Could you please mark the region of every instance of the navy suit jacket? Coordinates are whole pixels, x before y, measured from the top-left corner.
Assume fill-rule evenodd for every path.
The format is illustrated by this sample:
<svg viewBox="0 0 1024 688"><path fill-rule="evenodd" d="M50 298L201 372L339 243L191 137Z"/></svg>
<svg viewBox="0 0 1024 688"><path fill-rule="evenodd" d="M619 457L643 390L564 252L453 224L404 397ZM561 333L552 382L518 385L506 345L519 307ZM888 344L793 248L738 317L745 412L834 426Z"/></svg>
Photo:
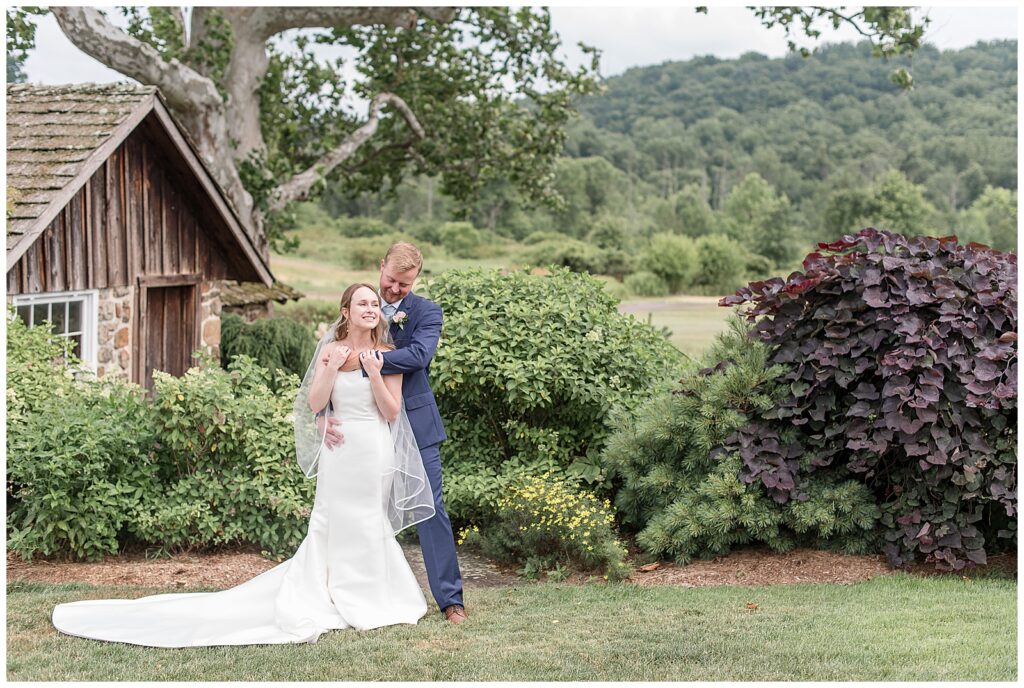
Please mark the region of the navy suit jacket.
<svg viewBox="0 0 1024 688"><path fill-rule="evenodd" d="M443 316L441 307L429 300L410 292L401 302L399 311L406 314L402 327L394 323L389 327L396 349L383 354L384 362L382 374L403 374L403 397L407 414L420 449L443 442L447 437L429 381L429 367L441 335Z"/></svg>

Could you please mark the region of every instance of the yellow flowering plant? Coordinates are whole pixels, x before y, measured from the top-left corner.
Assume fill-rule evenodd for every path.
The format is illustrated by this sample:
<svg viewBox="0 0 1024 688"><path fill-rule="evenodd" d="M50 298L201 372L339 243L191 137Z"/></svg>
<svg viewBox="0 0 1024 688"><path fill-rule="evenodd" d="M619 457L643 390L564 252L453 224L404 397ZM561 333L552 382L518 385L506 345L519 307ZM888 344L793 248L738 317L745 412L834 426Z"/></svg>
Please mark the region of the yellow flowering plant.
<svg viewBox="0 0 1024 688"><path fill-rule="evenodd" d="M475 525L459 532L459 541L478 545L484 554L500 561L524 564L527 571L555 570L562 571L564 566L587 570L603 570L610 580L620 580L628 576L631 569L625 561L627 550L617 537L614 525L614 513L608 500L601 500L588 491L578 489L576 482L549 473L538 476L528 476L512 484L497 502L497 513L482 530Z"/></svg>

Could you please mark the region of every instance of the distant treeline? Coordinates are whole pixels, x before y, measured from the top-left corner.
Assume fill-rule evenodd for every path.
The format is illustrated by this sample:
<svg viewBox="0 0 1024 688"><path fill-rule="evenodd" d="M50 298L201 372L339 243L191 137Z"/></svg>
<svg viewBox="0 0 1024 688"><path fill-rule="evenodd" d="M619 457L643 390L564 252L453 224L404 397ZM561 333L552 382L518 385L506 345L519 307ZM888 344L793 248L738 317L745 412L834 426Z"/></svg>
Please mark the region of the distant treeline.
<svg viewBox="0 0 1024 688"><path fill-rule="evenodd" d="M906 233L951 234L1009 250L1016 246L1017 138L1017 41L996 41L954 51L927 47L916 53L910 66L917 86L910 92L902 92L888 79L894 65L871 57L868 43L828 45L806 60L795 55L773 60L752 52L732 61L709 57L632 69L607 81L607 92L584 101L556 171L556 183L566 203L558 210L531 208L503 182L489 185L467 218L477 229L521 241L538 232L557 232L585 241L601 220L625 224L638 241L666 231L696 237L712 234L726 235L783 268L817 243L870 224ZM348 198L337 188L328 188L321 204L331 216L371 217L397 228L455 220L455 205L434 179L419 178L402 185L393 192Z"/></svg>

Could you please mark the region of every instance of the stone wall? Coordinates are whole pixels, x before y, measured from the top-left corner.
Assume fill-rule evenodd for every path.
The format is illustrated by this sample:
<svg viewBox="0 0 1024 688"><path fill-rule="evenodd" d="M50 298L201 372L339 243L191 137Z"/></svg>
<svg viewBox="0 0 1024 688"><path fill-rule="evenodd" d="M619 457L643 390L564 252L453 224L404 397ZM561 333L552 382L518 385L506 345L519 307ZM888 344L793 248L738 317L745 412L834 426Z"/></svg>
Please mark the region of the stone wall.
<svg viewBox="0 0 1024 688"><path fill-rule="evenodd" d="M133 341L133 306L135 298L135 290L131 287L124 286L98 290L97 349L97 375L102 376L106 375L130 379L131 375Z"/></svg>
<svg viewBox="0 0 1024 688"><path fill-rule="evenodd" d="M102 376L107 375L130 379L133 364L134 336L133 308L136 290L131 287L117 287L98 290L97 355L97 375ZM208 282L201 285L201 343L201 348L219 358L220 354L220 315L221 311L220 290L216 282Z"/></svg>
<svg viewBox="0 0 1024 688"><path fill-rule="evenodd" d="M201 287L201 340L200 345L206 352L220 358L221 326L220 315L222 310L220 286L218 282L204 282Z"/></svg>
<svg viewBox="0 0 1024 688"><path fill-rule="evenodd" d="M125 286L97 290L97 320L96 324L97 346L96 357L97 365L96 372L98 376L112 376L131 380L134 352L137 347L134 334L136 313L133 313L137 288ZM204 282L200 287L201 308L200 313L200 348L218 358L220 355L221 331L220 317L222 310L220 282ZM258 304L244 310L245 315L254 319L257 313L267 313L266 304ZM8 296L8 304L13 300Z"/></svg>

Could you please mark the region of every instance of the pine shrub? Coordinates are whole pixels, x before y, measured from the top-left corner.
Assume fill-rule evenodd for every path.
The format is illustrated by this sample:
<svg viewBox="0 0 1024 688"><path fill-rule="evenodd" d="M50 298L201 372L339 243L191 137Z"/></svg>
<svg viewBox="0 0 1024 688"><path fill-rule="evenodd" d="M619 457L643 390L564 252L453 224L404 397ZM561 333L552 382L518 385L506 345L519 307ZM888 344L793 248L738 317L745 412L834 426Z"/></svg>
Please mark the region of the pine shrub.
<svg viewBox="0 0 1024 688"><path fill-rule="evenodd" d="M768 363L769 347L748 341L747 328L735 317L703 358L703 366L691 365L672 392L654 398L639 410L634 421L625 423L609 440L602 460L621 486L614 501L624 524L637 531L637 543L653 558L671 558L683 564L695 557L707 558L726 553L736 546L759 541L780 552L799 545L853 552L869 551L875 546L878 511L869 492L858 483L839 475L824 476L809 489L810 501L781 506L756 487L740 481L740 456L723 450L727 438L746 422L751 415L771 409L782 391L777 379L786 367Z"/></svg>

